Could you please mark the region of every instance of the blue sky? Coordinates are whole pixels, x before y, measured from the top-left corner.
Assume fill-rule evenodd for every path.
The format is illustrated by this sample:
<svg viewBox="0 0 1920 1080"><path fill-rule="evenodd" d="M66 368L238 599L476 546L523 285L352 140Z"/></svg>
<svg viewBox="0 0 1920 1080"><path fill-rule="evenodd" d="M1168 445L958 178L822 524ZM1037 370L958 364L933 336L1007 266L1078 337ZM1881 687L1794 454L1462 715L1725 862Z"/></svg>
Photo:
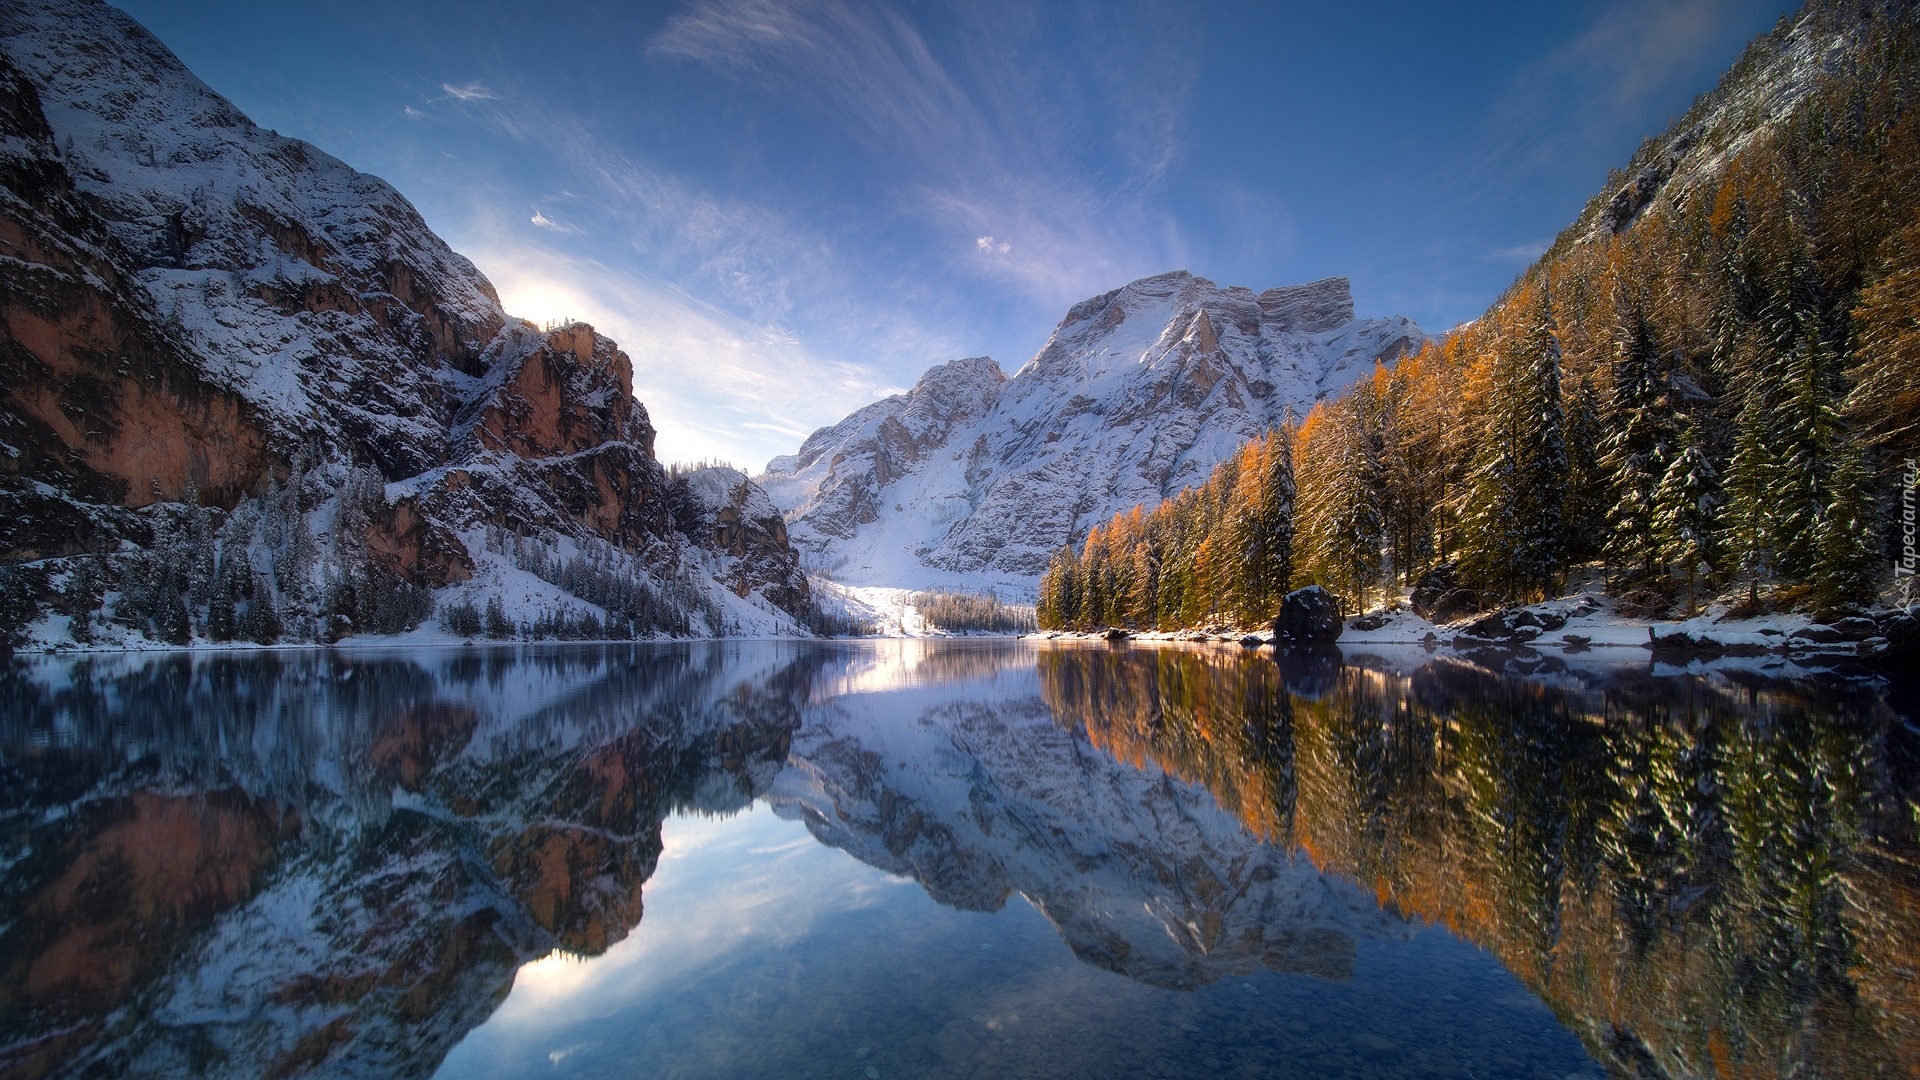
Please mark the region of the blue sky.
<svg viewBox="0 0 1920 1080"><path fill-rule="evenodd" d="M1436 332L1478 315L1646 136L1658 132L1788 8L1772 0L1569 0L1548 4L1037 3L994 0L695 0L655 5L555 0L534 4L327 0L299 4L133 0L122 5L252 118L390 181L418 205L431 226L493 279L511 312L535 319L585 317L627 349L665 461L721 457L751 470L876 396L906 388L933 363L992 354L1010 374L1032 355L1071 303L1169 268L1256 288L1346 274L1361 315L1407 314Z"/></svg>

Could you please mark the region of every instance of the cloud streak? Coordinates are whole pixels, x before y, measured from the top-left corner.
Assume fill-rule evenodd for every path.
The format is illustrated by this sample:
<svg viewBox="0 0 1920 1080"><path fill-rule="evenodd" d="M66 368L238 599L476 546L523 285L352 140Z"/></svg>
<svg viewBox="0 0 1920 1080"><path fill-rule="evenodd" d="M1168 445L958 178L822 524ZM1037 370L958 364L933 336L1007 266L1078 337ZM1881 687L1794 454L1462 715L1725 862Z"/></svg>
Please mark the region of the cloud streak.
<svg viewBox="0 0 1920 1080"><path fill-rule="evenodd" d="M445 98L462 102L485 101L499 101L499 96L480 82L475 81L460 85L444 82L440 84Z"/></svg>
<svg viewBox="0 0 1920 1080"><path fill-rule="evenodd" d="M1096 39L1092 47L1116 58L1115 68L1137 73L1129 54L1155 60L1154 78L1120 77L1105 68L1073 87L1045 84L1032 59L1046 35L1063 29L1038 25L1031 11L1014 5L971 5L958 10L961 71L943 65L916 26L894 8L843 0L703 0L671 20L647 47L652 57L695 62L775 99L802 101L819 116L839 119L846 133L893 166L896 204L954 242L995 257L961 265L1049 306L1063 306L1129 278L1167 269L1187 253L1180 229L1147 199L1178 152L1177 125L1199 69L1199 40L1190 15L1150 5L1118 31L1109 19L1089 19L1064 30ZM988 248L978 247L982 235L996 238Z"/></svg>

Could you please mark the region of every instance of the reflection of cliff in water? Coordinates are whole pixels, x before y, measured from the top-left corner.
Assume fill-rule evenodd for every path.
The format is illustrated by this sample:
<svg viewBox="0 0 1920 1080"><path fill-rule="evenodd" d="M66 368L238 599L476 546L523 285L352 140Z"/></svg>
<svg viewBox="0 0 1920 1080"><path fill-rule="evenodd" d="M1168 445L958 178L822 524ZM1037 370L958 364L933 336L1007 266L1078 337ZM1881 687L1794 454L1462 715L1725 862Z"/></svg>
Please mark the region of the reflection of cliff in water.
<svg viewBox="0 0 1920 1080"><path fill-rule="evenodd" d="M1188 989L1230 975L1272 970L1343 979L1351 975L1358 940L1411 935L1412 926L1380 909L1370 892L1319 872L1304 858L1265 840L1218 807L1207 786L1105 751L1087 732L1055 724L1027 651L1000 649L1021 665L977 668L988 676L886 692L848 695L815 702L794 742L791 765L767 795L779 813L803 820L816 837L878 868L915 878L942 904L966 910L996 911L1018 892L1044 912L1081 959L1154 985ZM1263 722L1284 739L1285 719L1268 716ZM1276 744L1272 756L1282 761L1290 751Z"/></svg>
<svg viewBox="0 0 1920 1080"><path fill-rule="evenodd" d="M626 936L641 918L641 889L661 854L660 823L669 812L738 810L777 773L822 657L816 652L697 645L682 649L627 648L462 652L395 657L262 653L20 665L0 675L0 843L0 1077L84 1073L424 1075L505 997L520 963L556 949L595 955Z"/></svg>
<svg viewBox="0 0 1920 1080"><path fill-rule="evenodd" d="M1039 662L1048 707L1108 752L1208 786L1221 805L1259 832L1288 839L1323 869L1370 886L1384 906L1439 923L1493 951L1603 1057L1631 1076L1913 1075L1920 1058L1920 872L1915 733L1867 687L1739 681L1719 675L1614 675L1558 687L1498 678L1464 665L1436 661L1406 676L1348 666L1331 690L1308 699L1286 692L1270 659L1168 650L1061 649L1042 652Z"/></svg>

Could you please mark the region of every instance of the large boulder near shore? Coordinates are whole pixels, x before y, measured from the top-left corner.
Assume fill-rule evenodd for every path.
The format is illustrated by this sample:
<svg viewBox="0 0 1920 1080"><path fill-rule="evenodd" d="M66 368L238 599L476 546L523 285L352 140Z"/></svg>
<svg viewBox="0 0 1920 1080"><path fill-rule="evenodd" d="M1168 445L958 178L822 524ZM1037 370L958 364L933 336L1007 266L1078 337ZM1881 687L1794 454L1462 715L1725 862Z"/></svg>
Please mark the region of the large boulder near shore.
<svg viewBox="0 0 1920 1080"><path fill-rule="evenodd" d="M1315 585L1291 592L1284 598L1280 615L1272 624L1276 643L1303 644L1330 644L1338 639L1343 628L1340 606L1335 597L1321 586Z"/></svg>
<svg viewBox="0 0 1920 1080"><path fill-rule="evenodd" d="M1409 600L1415 613L1424 619L1436 623L1450 622L1481 610L1481 598L1473 591L1458 585L1456 564L1449 562L1439 565L1422 576L1416 583Z"/></svg>

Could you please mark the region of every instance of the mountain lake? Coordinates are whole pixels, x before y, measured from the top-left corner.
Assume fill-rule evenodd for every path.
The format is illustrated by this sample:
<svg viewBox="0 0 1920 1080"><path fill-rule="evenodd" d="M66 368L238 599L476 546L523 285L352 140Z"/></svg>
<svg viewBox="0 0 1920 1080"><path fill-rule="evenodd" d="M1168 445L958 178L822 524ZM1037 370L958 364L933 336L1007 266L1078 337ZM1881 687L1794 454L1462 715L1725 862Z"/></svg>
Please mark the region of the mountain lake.
<svg viewBox="0 0 1920 1080"><path fill-rule="evenodd" d="M1910 679L1779 666L1659 668L1625 654L1476 656L972 639L130 653L12 659L0 675L0 1076L765 1077L870 1080L916 1077L1867 1077L1920 1075L1920 740Z"/></svg>

